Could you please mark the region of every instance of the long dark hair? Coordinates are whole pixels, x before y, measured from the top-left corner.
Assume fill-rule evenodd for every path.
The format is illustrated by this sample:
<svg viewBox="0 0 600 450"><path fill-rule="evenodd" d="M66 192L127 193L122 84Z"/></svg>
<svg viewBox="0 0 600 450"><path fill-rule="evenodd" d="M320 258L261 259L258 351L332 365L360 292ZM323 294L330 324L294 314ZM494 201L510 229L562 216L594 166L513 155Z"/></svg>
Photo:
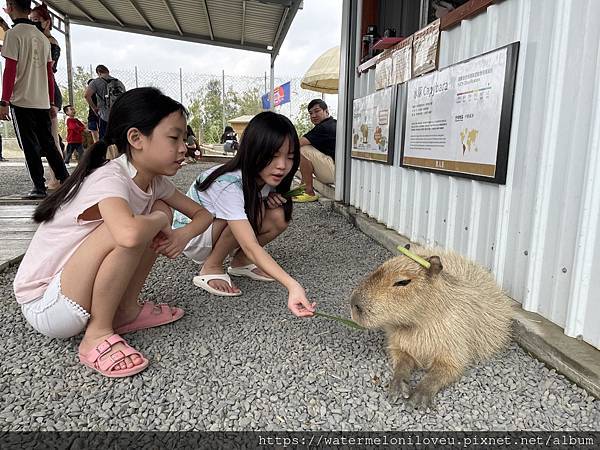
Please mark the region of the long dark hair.
<svg viewBox="0 0 600 450"><path fill-rule="evenodd" d="M262 222L262 212L260 190L257 181L259 174L272 160L274 155L284 143L288 139L293 151L293 167L276 188L276 192L284 193L290 190L291 183L300 163L300 148L298 136L294 126L288 118L280 114L268 111L257 114L250 122L243 134L238 152L233 159L215 170L202 182L197 181L195 186L198 191L205 191L220 175L237 170L241 170L245 206L245 210L254 231L258 235ZM286 222L291 220L293 205L289 199L283 206Z"/></svg>
<svg viewBox="0 0 600 450"><path fill-rule="evenodd" d="M33 218L38 223L52 220L56 212L61 205L68 202L76 196L86 177L98 168L107 163L106 155L108 147L113 144L117 147L119 154L127 153L127 158L131 160L131 155L127 135L129 129L136 128L145 136L150 136L155 128L165 117L174 112L179 111L187 117L186 109L178 102L165 95L158 88L144 87L130 90L118 97L111 109L105 137L86 150L82 159L74 171L55 192L48 196L36 209Z"/></svg>

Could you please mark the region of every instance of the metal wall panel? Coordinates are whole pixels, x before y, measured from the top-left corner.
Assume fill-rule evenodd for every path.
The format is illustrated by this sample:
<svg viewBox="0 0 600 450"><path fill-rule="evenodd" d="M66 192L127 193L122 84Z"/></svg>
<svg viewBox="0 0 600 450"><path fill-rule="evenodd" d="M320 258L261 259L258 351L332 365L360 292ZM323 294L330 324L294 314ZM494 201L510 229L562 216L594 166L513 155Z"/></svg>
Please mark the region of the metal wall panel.
<svg viewBox="0 0 600 450"><path fill-rule="evenodd" d="M439 63L441 68L520 40L506 186L497 185L398 167L403 118L397 122L395 166L387 166L359 160L352 160L351 204L412 240L425 245L437 245L454 250L475 260L492 271L501 286L527 310L536 312L564 328L567 335L580 338L600 349L600 279L593 270L600 266L600 180L600 26L600 2L593 0L506 0L489 7L487 11L441 34ZM374 69L356 79L355 98L374 92ZM405 103L401 86L398 105Z"/></svg>

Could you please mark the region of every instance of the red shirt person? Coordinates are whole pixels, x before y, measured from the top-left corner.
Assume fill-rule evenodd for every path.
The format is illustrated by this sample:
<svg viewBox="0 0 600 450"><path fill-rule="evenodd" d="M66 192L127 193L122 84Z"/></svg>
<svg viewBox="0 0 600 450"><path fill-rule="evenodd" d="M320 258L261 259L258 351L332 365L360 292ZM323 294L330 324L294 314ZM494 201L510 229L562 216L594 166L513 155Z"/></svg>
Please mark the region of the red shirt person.
<svg viewBox="0 0 600 450"><path fill-rule="evenodd" d="M67 105L62 109L67 116L66 122L67 130L67 139L66 137L67 145L65 159L65 164L69 164L72 155L74 151L77 151L79 162L83 156L84 150L82 143L83 142L83 138L82 134L86 127L80 120L75 117L76 112L74 107L71 105Z"/></svg>

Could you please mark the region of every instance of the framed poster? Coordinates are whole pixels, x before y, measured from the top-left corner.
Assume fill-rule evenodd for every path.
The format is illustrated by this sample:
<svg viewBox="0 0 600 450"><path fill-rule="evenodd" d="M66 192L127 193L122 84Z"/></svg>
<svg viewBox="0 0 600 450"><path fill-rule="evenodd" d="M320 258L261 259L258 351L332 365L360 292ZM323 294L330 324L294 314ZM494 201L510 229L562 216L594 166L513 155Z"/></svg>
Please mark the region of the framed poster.
<svg viewBox="0 0 600 450"><path fill-rule="evenodd" d="M352 139L352 157L379 162L392 165L393 159L393 148L396 96L396 87L394 86L376 92L367 96L354 100L353 106Z"/></svg>
<svg viewBox="0 0 600 450"><path fill-rule="evenodd" d="M408 82L406 118L404 138L401 157L401 166L427 170L501 184L505 184L512 113L513 98L519 43L511 44Z"/></svg>
<svg viewBox="0 0 600 450"><path fill-rule="evenodd" d="M437 68L440 28L440 18L413 34L412 62L412 76L413 78L425 73L433 71Z"/></svg>
<svg viewBox="0 0 600 450"><path fill-rule="evenodd" d="M410 80L412 71L412 45L413 37L411 36L402 41L398 46L397 50L392 55L394 82L396 84L400 84Z"/></svg>

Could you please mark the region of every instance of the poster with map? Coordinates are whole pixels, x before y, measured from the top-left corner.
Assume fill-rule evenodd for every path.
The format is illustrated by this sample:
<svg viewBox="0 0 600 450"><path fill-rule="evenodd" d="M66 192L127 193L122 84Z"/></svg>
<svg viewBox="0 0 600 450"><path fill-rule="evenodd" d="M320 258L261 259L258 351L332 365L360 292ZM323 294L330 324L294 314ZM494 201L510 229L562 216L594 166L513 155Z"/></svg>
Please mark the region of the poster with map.
<svg viewBox="0 0 600 450"><path fill-rule="evenodd" d="M389 87L361 98L355 99L353 105L352 148L352 157L390 164L392 164L393 158L392 132L395 118L395 87Z"/></svg>
<svg viewBox="0 0 600 450"><path fill-rule="evenodd" d="M400 162L403 167L412 167L505 184L514 87L518 50L518 42L421 77L408 82L406 121Z"/></svg>

